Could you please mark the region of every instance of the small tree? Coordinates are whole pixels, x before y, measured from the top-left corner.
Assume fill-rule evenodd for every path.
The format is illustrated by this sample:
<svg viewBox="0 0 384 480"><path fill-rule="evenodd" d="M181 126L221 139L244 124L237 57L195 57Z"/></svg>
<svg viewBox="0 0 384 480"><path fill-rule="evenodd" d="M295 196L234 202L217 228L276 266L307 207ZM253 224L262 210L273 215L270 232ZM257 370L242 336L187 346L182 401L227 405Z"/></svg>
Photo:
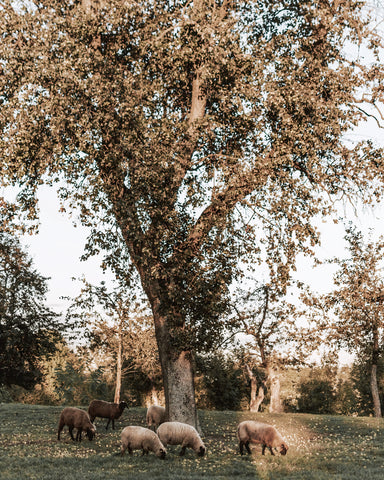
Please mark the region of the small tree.
<svg viewBox="0 0 384 480"><path fill-rule="evenodd" d="M304 347L306 335L303 329L299 329L295 321L294 307L286 302L281 292L269 285L261 285L248 292L242 292L236 300L234 305L236 312L232 322L239 326L238 333L246 334L248 338L246 345L250 353L249 360L244 363L246 373L251 381L251 398L250 407L251 411L258 411L260 405L264 398L265 388L268 384L270 391L270 412L281 412L279 368L286 365L302 363L308 350ZM257 378L251 367L250 362L266 371L263 378Z"/></svg>
<svg viewBox="0 0 384 480"><path fill-rule="evenodd" d="M350 225L346 231L345 239L348 243L349 257L345 259L336 259L332 260L340 267L334 277L335 289L329 294L320 297L314 305L325 313L319 326L328 332L328 340L346 348L352 353L356 353L362 358L367 359L370 366L370 386L374 409L374 414L377 418L382 416L377 375L378 363L381 357L384 338L384 283L382 265L382 261L384 249L384 240L381 236L377 242L371 241L366 243L362 234Z"/></svg>
<svg viewBox="0 0 384 480"><path fill-rule="evenodd" d="M105 364L108 357L115 370L114 379L115 389L114 402L118 403L120 399L123 376L132 371L143 370L154 376L159 369L159 365L156 341L151 328L151 318L144 312L144 308L138 302L135 294L117 281L113 290L109 291L104 283L97 287L83 280L84 286L79 296L75 298L67 313L67 318L78 319L80 325L86 328L86 335L89 339L91 350L99 351L104 358L101 362ZM128 367L123 368L124 360L130 359Z"/></svg>

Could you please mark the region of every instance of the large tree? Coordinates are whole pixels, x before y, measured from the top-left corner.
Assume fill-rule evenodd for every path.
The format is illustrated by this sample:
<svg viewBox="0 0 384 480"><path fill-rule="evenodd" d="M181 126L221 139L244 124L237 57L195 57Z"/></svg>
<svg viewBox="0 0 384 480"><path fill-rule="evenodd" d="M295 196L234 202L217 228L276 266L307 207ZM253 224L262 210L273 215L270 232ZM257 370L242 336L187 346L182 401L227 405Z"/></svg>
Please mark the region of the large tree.
<svg viewBox="0 0 384 480"><path fill-rule="evenodd" d="M57 315L46 306L47 279L38 273L34 267L32 261L22 248L18 239L7 233L0 232L0 384L7 385L18 385L31 390L42 376L40 361L56 351L56 343L61 337L60 333L64 326L57 321Z"/></svg>
<svg viewBox="0 0 384 480"><path fill-rule="evenodd" d="M193 351L210 349L219 336L228 286L239 273L244 261L255 262L263 251L263 227L268 226L267 258L273 274L285 278L298 250L309 249L318 239L310 220L316 214L329 212L329 198L365 191L367 201L382 188L382 154L369 144L343 145L343 135L363 118L367 102L377 107L383 95L383 65L378 57L380 41L363 18L361 1L294 0L233 2L229 0L164 1L160 0L63 1L17 2L0 0L0 80L1 178L22 187L19 200L29 219L37 215L36 194L39 183L62 181L61 197L80 209L80 220L93 230L86 248L90 255L101 248L107 250L106 265L112 266L121 277L128 268L118 258L128 255L152 307L164 382L168 418L196 424L193 379ZM371 65L362 64L361 47L372 53ZM375 178L377 190L366 192Z"/></svg>

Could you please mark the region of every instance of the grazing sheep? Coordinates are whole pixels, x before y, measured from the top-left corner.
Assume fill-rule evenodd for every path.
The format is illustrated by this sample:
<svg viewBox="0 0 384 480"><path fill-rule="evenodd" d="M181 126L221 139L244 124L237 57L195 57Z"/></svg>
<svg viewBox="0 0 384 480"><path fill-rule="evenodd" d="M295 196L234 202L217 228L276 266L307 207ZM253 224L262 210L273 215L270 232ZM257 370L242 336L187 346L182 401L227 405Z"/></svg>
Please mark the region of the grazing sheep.
<svg viewBox="0 0 384 480"><path fill-rule="evenodd" d="M150 429L138 426L126 426L121 433L121 454L122 456L127 448L130 455L133 450L142 449L142 455L146 454L150 451L153 451L157 457L164 459L167 451L161 442L157 434Z"/></svg>
<svg viewBox="0 0 384 480"><path fill-rule="evenodd" d="M83 439L81 437L83 429L85 431L89 439L92 440L96 432L96 428L91 422L88 414L86 411L73 407L65 407L61 413L59 421L58 430L58 440L60 440L60 434L64 426L67 425L68 426L70 435L72 440L75 441L73 434L73 429L77 428L76 441L80 441Z"/></svg>
<svg viewBox="0 0 384 480"><path fill-rule="evenodd" d="M115 429L114 420L119 418L122 414L125 408L129 408L128 407L127 403L123 401L118 404L116 403L112 403L101 400L93 400L90 404L88 410L89 415L92 423L96 417L109 418L105 429L107 430L110 422L112 421L112 429Z"/></svg>
<svg viewBox="0 0 384 480"><path fill-rule="evenodd" d="M153 426L155 430L160 424L164 423L166 415L166 409L161 406L153 405L148 408L146 416L146 422L148 426L149 427Z"/></svg>
<svg viewBox="0 0 384 480"><path fill-rule="evenodd" d="M190 425L178 422L164 422L157 428L157 433L161 441L165 447L168 445L176 445L180 444L182 447L180 455L184 455L187 447L192 448L198 456L203 456L205 454L206 448L195 428Z"/></svg>
<svg viewBox="0 0 384 480"><path fill-rule="evenodd" d="M258 444L262 444L262 453L264 456L266 447L268 447L272 455L274 455L273 448L279 449L280 452L283 456L287 453L288 447L278 431L271 425L254 421L242 421L237 428L237 434L239 441L240 454L243 455L243 447L244 445L249 455L251 451L249 447L249 443Z"/></svg>

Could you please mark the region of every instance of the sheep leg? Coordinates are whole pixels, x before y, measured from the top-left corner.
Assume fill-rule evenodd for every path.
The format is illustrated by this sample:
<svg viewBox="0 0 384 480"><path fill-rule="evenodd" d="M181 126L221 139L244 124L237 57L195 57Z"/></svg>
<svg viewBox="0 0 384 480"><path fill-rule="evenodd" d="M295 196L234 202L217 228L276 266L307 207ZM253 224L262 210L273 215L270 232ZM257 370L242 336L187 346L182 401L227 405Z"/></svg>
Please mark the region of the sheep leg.
<svg viewBox="0 0 384 480"><path fill-rule="evenodd" d="M182 456L184 455L186 450L186 446L182 446L182 448L179 455Z"/></svg>
<svg viewBox="0 0 384 480"><path fill-rule="evenodd" d="M115 429L114 420L113 418L112 420L112 429L114 430Z"/></svg>
<svg viewBox="0 0 384 480"><path fill-rule="evenodd" d="M252 453L250 448L249 446L249 442L248 440L245 444L246 449L248 454L251 454Z"/></svg>
<svg viewBox="0 0 384 480"><path fill-rule="evenodd" d="M110 421L111 423L111 418L110 420L109 418L106 426L106 431L108 428Z"/></svg>
<svg viewBox="0 0 384 480"><path fill-rule="evenodd" d="M242 455L244 454L243 447L244 445L242 441L239 442L239 446L240 454Z"/></svg>
<svg viewBox="0 0 384 480"><path fill-rule="evenodd" d="M129 444L128 446L128 451L130 455L131 455L133 451L131 447L130 446Z"/></svg>
<svg viewBox="0 0 384 480"><path fill-rule="evenodd" d="M75 427L69 427L69 432L72 440L75 441L75 439L73 435L73 428Z"/></svg>
<svg viewBox="0 0 384 480"><path fill-rule="evenodd" d="M60 440L60 434L63 428L63 425L60 425L58 429L58 440Z"/></svg>
<svg viewBox="0 0 384 480"><path fill-rule="evenodd" d="M82 428L78 428L76 437L76 441L77 441L81 442L82 438Z"/></svg>
<svg viewBox="0 0 384 480"><path fill-rule="evenodd" d="M269 449L272 455L275 455L273 451L272 447L269 447Z"/></svg>

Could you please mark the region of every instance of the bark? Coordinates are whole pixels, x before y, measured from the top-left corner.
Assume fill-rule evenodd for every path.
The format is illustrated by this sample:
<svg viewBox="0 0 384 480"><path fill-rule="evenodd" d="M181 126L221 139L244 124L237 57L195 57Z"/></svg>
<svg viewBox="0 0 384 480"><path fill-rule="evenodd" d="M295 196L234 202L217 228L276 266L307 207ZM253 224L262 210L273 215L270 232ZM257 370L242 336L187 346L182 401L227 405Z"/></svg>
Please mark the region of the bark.
<svg viewBox="0 0 384 480"><path fill-rule="evenodd" d="M280 379L277 371L271 368L272 369L268 369L268 377L270 384L270 404L269 409L270 413L280 413L284 410L281 403L280 392Z"/></svg>
<svg viewBox="0 0 384 480"><path fill-rule="evenodd" d="M372 365L371 370L371 390L374 408L374 416L380 418L382 417L381 407L379 393L377 379L377 365Z"/></svg>
<svg viewBox="0 0 384 480"><path fill-rule="evenodd" d="M170 332L168 319L159 313L158 302L153 307L156 336L162 370L164 389L166 417L169 421L178 421L192 425L200 432L195 401L194 376L194 357L193 352L187 349L183 349L175 344L175 340Z"/></svg>
<svg viewBox="0 0 384 480"><path fill-rule="evenodd" d="M119 404L120 400L121 389L122 377L122 340L121 327L119 328L118 337L118 348L117 352L116 371L116 382L115 389L114 402Z"/></svg>
<svg viewBox="0 0 384 480"><path fill-rule="evenodd" d="M377 328L374 328L373 335L373 344L372 359L371 376L370 383L374 409L374 416L380 418L382 417L381 406L378 386L377 377L377 367L379 355L379 337Z"/></svg>

